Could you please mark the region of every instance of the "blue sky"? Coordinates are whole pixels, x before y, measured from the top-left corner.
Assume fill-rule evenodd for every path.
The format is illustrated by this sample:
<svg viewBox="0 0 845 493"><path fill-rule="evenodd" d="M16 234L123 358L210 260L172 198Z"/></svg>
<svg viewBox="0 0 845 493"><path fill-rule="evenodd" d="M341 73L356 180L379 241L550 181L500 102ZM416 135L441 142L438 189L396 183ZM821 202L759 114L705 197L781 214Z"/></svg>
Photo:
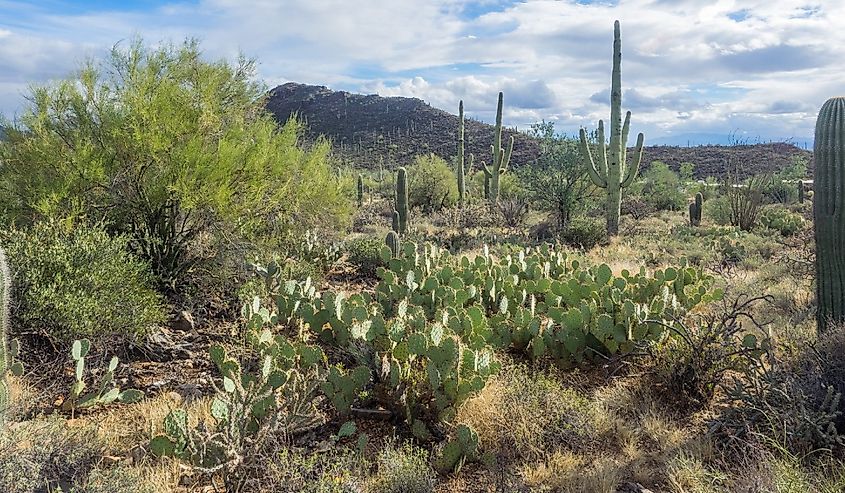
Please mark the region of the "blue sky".
<svg viewBox="0 0 845 493"><path fill-rule="evenodd" d="M269 88L290 80L357 92L418 97L453 113L462 98L470 115L489 122L494 117L496 92L505 91L505 123L522 127L542 119L555 121L558 129L572 134L581 126L593 128L599 118L608 118L612 21L621 20L623 45L623 105L633 112L633 131L644 131L647 141L659 141L689 134L735 134L750 140L792 138L799 143L812 136L816 112L827 97L845 93L845 70L836 62L845 56L845 1L837 0L632 0L606 1L566 0L312 0L80 1L50 0L31 2L0 0L0 110L8 119L25 110L28 86L67 76L84 58L100 56L114 44L138 34L151 43L197 37L210 58L235 58L240 51L259 60L259 75Z"/></svg>

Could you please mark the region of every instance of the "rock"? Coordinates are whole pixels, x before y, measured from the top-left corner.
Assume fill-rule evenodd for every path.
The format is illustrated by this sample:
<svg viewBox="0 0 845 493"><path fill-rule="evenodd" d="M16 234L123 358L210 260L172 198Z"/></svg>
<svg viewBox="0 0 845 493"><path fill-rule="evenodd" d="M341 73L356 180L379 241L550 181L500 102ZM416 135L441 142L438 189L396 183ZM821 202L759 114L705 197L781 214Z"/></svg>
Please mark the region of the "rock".
<svg viewBox="0 0 845 493"><path fill-rule="evenodd" d="M194 331L196 326L194 319L191 313L187 311L183 310L178 313L173 321L171 321L170 326L173 330L184 331L182 332Z"/></svg>

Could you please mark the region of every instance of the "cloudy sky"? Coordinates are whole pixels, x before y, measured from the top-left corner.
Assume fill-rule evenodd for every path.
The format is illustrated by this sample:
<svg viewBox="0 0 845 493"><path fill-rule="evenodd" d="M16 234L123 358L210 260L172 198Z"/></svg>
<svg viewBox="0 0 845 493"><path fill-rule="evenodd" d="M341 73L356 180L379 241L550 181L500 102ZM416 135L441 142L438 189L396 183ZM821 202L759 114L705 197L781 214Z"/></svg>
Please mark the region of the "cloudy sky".
<svg viewBox="0 0 845 493"><path fill-rule="evenodd" d="M258 59L260 75L269 88L290 80L357 92L419 97L452 113L463 98L470 116L492 121L497 91L505 91L505 123L521 126L543 119L555 121L559 130L572 133L582 126L593 128L599 118L608 118L613 20L621 20L623 47L623 105L634 113L632 130L646 132L646 140L687 139L689 134L733 135L750 141L790 138L800 144L812 137L815 113L828 96L845 94L845 1L841 0L385 0L315 0L81 1L47 0L28 2L0 0L0 110L8 119L24 110L27 86L65 76L87 57L101 55L115 44L139 34L149 42L197 37L210 58L234 58L241 52Z"/></svg>

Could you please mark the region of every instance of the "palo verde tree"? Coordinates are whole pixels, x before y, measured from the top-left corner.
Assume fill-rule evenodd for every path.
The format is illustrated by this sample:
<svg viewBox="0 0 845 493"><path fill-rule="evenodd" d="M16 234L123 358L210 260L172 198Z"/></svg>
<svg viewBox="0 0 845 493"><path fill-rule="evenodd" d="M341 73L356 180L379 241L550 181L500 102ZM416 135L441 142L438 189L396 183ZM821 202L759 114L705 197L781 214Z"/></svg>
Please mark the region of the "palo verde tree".
<svg viewBox="0 0 845 493"><path fill-rule="evenodd" d="M618 232L621 209L621 191L632 183L638 173L644 138L642 132L638 136L635 153L632 163L627 162L627 143L630 125L631 111L627 112L623 126L621 115L622 98L621 81L621 42L619 21L615 21L614 29L613 58L611 96L610 142L609 149L604 145L605 141L604 122L600 120L598 126L598 152L595 160L588 144L586 131L581 128L580 135L581 149L590 177L596 186L607 189L606 215L608 236L615 236Z"/></svg>
<svg viewBox="0 0 845 493"><path fill-rule="evenodd" d="M106 59L89 61L66 80L34 88L29 97L31 105L16 127L7 131L8 142L0 148L0 193L10 221L24 223L46 217L102 221L112 230L130 235L132 248L149 262L165 287L177 288L184 274L198 263L191 244L198 238L265 240L318 225L340 227L350 206L328 168L329 145L322 141L308 147L299 144L302 126L292 119L280 128L264 107L265 89L253 81L255 63L241 56L235 63L205 60L196 40L150 48L137 39L125 47L115 47Z"/></svg>

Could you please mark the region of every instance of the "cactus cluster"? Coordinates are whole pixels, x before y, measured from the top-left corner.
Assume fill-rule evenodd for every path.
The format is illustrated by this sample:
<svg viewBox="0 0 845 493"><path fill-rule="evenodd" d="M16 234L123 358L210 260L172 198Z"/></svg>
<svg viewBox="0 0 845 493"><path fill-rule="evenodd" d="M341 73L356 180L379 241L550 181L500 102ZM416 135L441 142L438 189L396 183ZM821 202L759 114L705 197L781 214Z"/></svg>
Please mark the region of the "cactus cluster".
<svg viewBox="0 0 845 493"><path fill-rule="evenodd" d="M511 136L508 143L507 149L503 148L502 143L502 135L503 127L502 123L503 111L503 93L499 92L498 97L495 129L494 138L494 143L491 147L492 159L490 166L482 164L482 168L485 175L484 189L485 193L485 198L494 204L498 202L501 181L501 177L507 170L512 155L515 137Z"/></svg>
<svg viewBox="0 0 845 493"><path fill-rule="evenodd" d="M817 325L819 332L825 332L830 325L845 322L845 241L845 166L845 97L836 97L828 100L822 107L818 116L815 131L814 155L815 163L813 208L816 249L816 273Z"/></svg>
<svg viewBox="0 0 845 493"><path fill-rule="evenodd" d="M689 217L690 225L695 227L700 225L702 220L703 200L703 196L700 192L695 194L694 202L690 203L689 208Z"/></svg>
<svg viewBox="0 0 845 493"><path fill-rule="evenodd" d="M23 373L23 366L18 362L14 361L17 356L19 349L17 340L8 340L9 324L9 307L11 292L11 276L4 250L0 247L0 297L0 342L0 425L4 421L4 417L11 402L10 390L6 380L7 374L19 376Z"/></svg>
<svg viewBox="0 0 845 493"><path fill-rule="evenodd" d="M580 149L592 182L597 186L607 190L606 214L607 218L607 232L609 236L618 235L622 190L632 184L638 173L642 154L644 136L641 132L638 136L635 153L632 162L627 162L627 143L630 126L631 111L627 112L623 126L621 114L622 99L621 78L621 43L619 22L616 20L614 27L613 60L611 95L610 143L608 148L605 141L604 121L600 120L598 126L597 156L594 158L590 149L585 128L580 130Z"/></svg>

